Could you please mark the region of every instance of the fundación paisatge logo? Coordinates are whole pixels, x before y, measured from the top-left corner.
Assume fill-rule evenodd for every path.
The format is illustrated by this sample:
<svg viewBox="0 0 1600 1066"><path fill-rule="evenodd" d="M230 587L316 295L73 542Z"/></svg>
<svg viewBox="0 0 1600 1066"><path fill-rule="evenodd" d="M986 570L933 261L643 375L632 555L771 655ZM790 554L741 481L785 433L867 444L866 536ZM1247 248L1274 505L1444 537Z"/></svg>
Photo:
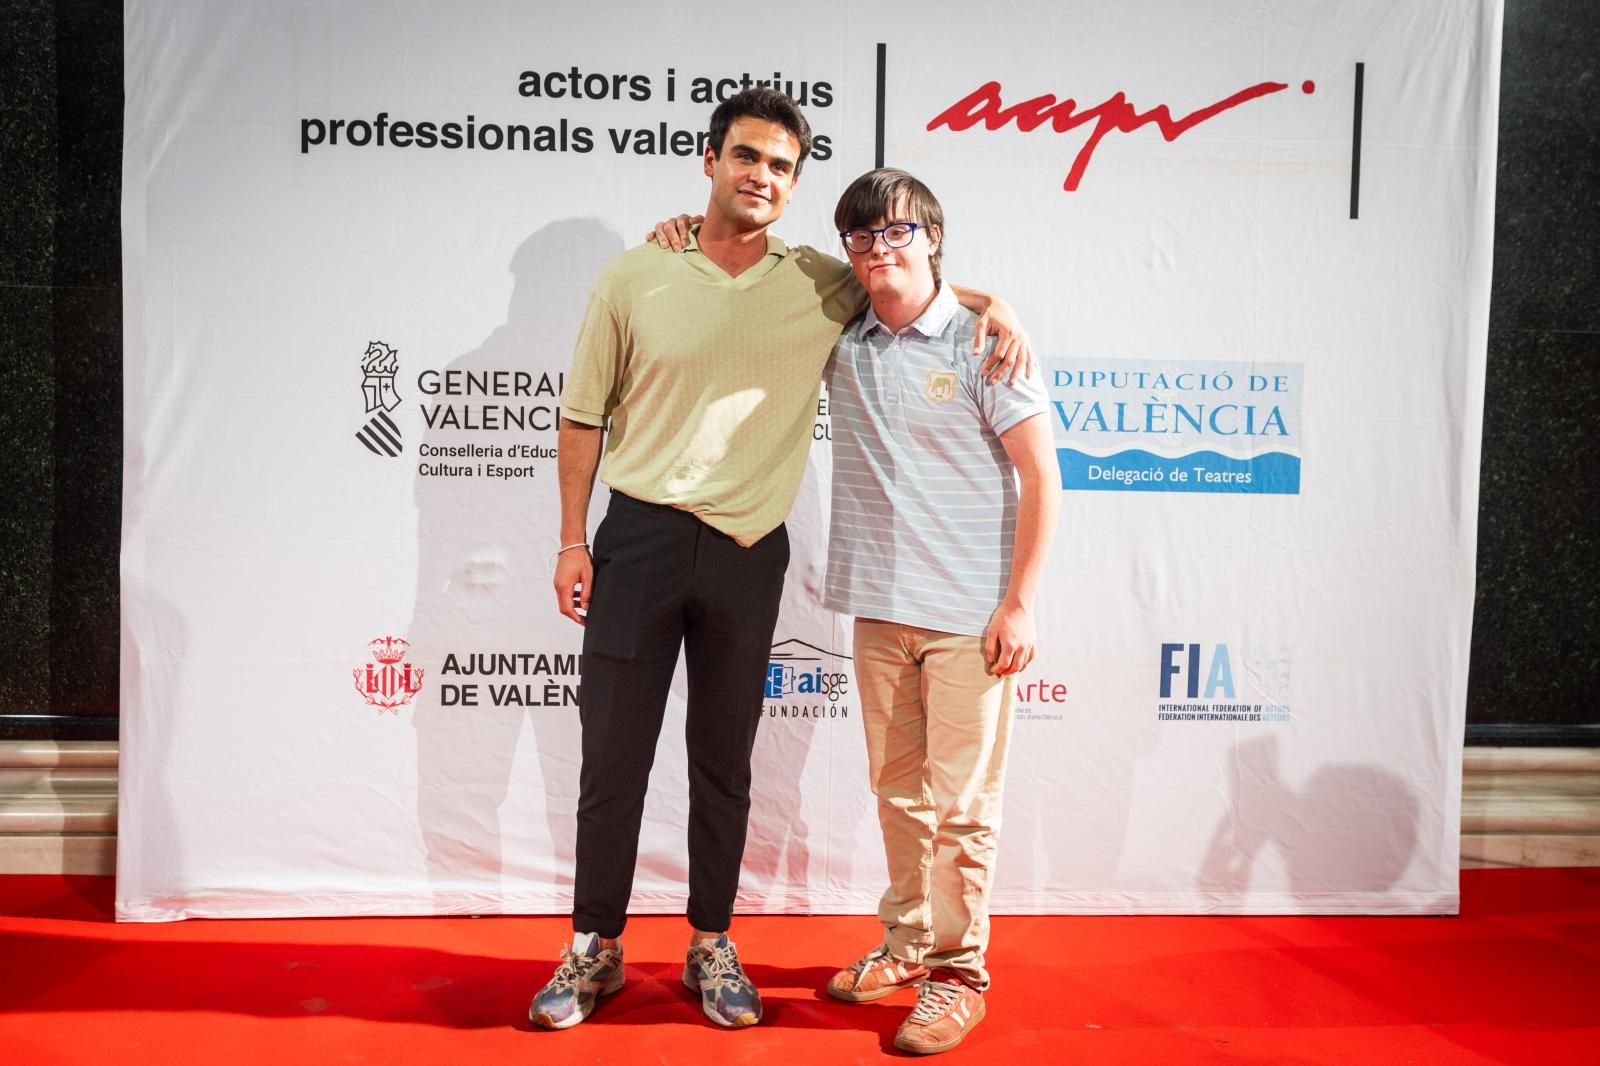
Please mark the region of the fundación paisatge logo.
<svg viewBox="0 0 1600 1066"><path fill-rule="evenodd" d="M354 435L372 453L392 458L400 456L403 446L400 428L389 415L402 402L394 383L398 369L398 351L381 341L371 341L360 361L363 377L361 388L365 403L365 413L372 416Z"/></svg>
<svg viewBox="0 0 1600 1066"><path fill-rule="evenodd" d="M353 671L356 690L369 705L398 714L398 709L410 703L422 687L424 670L404 661L410 644L402 638L384 635L369 642L368 649L374 661L357 667Z"/></svg>
<svg viewBox="0 0 1600 1066"><path fill-rule="evenodd" d="M841 666L850 656L824 649L797 638L790 638L774 644L770 651L764 695L769 717L816 718L848 717L849 709L845 702L849 690L850 676Z"/></svg>

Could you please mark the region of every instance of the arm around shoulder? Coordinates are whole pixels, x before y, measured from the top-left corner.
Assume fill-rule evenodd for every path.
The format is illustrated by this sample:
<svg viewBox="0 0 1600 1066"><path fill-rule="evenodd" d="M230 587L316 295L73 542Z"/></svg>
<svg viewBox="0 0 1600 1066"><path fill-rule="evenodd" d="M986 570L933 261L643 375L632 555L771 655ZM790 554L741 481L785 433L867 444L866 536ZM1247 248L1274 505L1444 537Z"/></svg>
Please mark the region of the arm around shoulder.
<svg viewBox="0 0 1600 1066"><path fill-rule="evenodd" d="M992 334L997 342L982 363L981 371L992 384L1004 378L1013 385L1020 379L1032 377L1038 366L1027 334L1014 308L1002 298L976 290L950 284L950 288L964 308L978 316L973 352L973 357L982 356L986 339Z"/></svg>

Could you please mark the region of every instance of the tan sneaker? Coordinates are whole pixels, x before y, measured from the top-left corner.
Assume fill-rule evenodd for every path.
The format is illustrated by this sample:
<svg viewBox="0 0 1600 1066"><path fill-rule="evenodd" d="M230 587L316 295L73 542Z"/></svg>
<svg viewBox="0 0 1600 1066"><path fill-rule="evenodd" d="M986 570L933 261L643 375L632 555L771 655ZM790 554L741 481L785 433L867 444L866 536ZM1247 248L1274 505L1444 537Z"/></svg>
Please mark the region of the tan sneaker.
<svg viewBox="0 0 1600 1066"><path fill-rule="evenodd" d="M826 987L830 995L849 1002L865 1002L880 999L902 988L908 988L925 978L929 971L922 964L905 962L892 956L884 943L880 945L848 967L836 973Z"/></svg>
<svg viewBox="0 0 1600 1066"><path fill-rule="evenodd" d="M948 970L939 970L918 986L918 1003L896 1034L893 1045L901 1050L918 1054L932 1054L955 1048L986 1014L984 995L965 983Z"/></svg>

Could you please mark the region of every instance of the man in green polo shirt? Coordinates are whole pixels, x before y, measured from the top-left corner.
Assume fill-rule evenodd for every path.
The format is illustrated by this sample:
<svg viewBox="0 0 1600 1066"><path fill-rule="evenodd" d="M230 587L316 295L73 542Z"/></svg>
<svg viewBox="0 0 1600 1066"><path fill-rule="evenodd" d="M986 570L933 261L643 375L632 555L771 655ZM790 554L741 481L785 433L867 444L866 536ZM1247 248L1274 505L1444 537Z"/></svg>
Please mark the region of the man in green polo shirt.
<svg viewBox="0 0 1600 1066"><path fill-rule="evenodd" d="M774 89L751 89L724 101L713 113L704 169L712 184L705 216L682 256L650 243L617 256L602 272L591 294L563 394L559 444L562 534L553 585L561 612L585 627L580 712L582 740L572 945L529 1011L533 1023L555 1029L577 1024L624 981L621 946L649 772L680 647L687 670L686 746L689 764L689 921L693 929L683 977L715 1024L737 1029L759 1022L762 1004L728 939L749 811L750 762L789 550L784 524L804 473L821 373L841 328L868 304L848 265L808 247L790 248L766 231L781 216L811 145L810 127L794 102ZM607 421L604 481L613 489L608 510L590 546L586 514ZM963 303L982 312L989 299L963 291Z"/></svg>

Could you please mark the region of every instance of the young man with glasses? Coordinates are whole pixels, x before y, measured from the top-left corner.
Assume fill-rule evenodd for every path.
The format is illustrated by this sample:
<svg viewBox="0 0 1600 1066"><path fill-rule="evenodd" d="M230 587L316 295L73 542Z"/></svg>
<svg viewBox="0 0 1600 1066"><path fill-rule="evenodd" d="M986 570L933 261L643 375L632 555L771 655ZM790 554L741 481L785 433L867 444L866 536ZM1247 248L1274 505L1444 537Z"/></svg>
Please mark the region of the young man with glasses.
<svg viewBox="0 0 1600 1066"><path fill-rule="evenodd" d="M944 227L941 205L925 185L904 171L880 168L857 179L838 201L835 218L854 273L871 298L871 307L842 332L826 373L833 421L833 489L825 605L856 617L853 652L874 793L889 867L889 885L879 904L884 941L830 980L828 992L848 1002L873 1001L914 985L918 1002L895 1036L896 1047L918 1054L952 1049L985 1015L988 902L997 843L1015 676L1035 657L1034 604L1059 509L1059 477L1042 384L1034 377L1008 387L989 383L968 357L976 322L939 279Z"/></svg>
<svg viewBox="0 0 1600 1066"><path fill-rule="evenodd" d="M701 997L703 1014L722 1027L743 1028L761 1020L761 1001L727 936L746 838L753 748L789 549L782 522L794 502L805 466L822 369L841 328L867 303L848 266L811 248L789 248L767 231L781 215L811 147L810 128L794 101L771 89L750 89L727 100L713 113L703 167L712 184L705 216L681 256L650 243L622 254L604 268L591 294L562 396L558 448L561 540L553 583L559 611L584 627L580 715L582 732L572 944L530 1007L530 1020L545 1028L568 1028L588 1018L599 998L624 986L622 945L648 778L680 647L687 671L689 946L682 980ZM606 423L604 478L613 495L590 549L587 513ZM1026 352L1026 342L1007 316L1001 372ZM972 292L965 297L980 308L990 300Z"/></svg>

